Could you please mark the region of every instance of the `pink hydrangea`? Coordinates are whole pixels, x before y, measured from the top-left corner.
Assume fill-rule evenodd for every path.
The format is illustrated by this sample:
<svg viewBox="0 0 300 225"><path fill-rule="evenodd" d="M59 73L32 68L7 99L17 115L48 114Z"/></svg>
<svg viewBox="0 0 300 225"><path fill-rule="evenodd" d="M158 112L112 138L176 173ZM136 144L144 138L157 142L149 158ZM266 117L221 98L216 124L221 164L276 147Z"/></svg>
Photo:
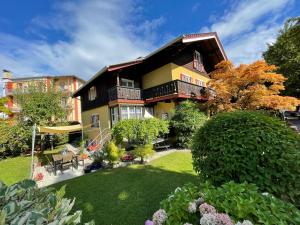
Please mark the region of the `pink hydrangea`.
<svg viewBox="0 0 300 225"><path fill-rule="evenodd" d="M153 225L153 222L151 220L147 220L146 222L145 220L145 225Z"/></svg>
<svg viewBox="0 0 300 225"><path fill-rule="evenodd" d="M204 203L200 205L199 208L200 213L203 217L204 214L208 214L209 213L214 214L216 213L216 209L212 206L206 203Z"/></svg>
<svg viewBox="0 0 300 225"><path fill-rule="evenodd" d="M224 213L216 213L216 218L218 222L218 225L233 225L233 223L230 217L228 217L230 216Z"/></svg>
<svg viewBox="0 0 300 225"><path fill-rule="evenodd" d="M165 222L167 218L167 214L165 210L164 209L160 209L153 214L152 222L153 220L153 225L161 225Z"/></svg>

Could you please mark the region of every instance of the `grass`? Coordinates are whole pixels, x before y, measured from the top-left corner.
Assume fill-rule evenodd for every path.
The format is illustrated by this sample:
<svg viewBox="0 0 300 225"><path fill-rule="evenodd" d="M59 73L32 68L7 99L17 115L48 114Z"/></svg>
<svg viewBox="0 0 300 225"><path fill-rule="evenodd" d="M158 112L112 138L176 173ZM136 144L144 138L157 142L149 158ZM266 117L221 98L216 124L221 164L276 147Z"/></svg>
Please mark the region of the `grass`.
<svg viewBox="0 0 300 225"><path fill-rule="evenodd" d="M189 182L197 183L198 179L192 168L192 161L191 154L187 152L175 152L153 161L148 165L135 165L125 168L121 168L97 172L61 183L54 185L57 189L66 183L66 197L72 198L76 197L75 210L83 210L83 221L86 222L92 220L97 224L130 225L137 225L144 224L145 220L151 217L154 212L158 209L160 201L167 197L175 188Z"/></svg>
<svg viewBox="0 0 300 225"><path fill-rule="evenodd" d="M28 157L20 156L18 157L10 158L3 160L0 161L0 180L4 182L5 184L9 185L17 182L24 179L29 178L30 174L31 157Z"/></svg>
<svg viewBox="0 0 300 225"><path fill-rule="evenodd" d="M0 181L4 182L5 184L10 185L15 183L21 180L29 178L30 174L31 157L29 156L18 156L20 157L15 157L6 159L0 161ZM37 156L39 161L44 165L49 163L46 158L47 156L50 160L52 154L56 154L63 150L64 146L65 145L61 145L56 147L52 150L45 150L42 154Z"/></svg>

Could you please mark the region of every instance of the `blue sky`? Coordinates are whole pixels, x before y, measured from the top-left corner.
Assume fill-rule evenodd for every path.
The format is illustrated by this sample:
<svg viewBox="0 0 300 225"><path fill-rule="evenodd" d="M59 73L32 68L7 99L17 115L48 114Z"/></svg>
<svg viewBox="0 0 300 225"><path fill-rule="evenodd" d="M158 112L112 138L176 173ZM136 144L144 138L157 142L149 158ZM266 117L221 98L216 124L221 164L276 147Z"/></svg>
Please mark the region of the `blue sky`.
<svg viewBox="0 0 300 225"><path fill-rule="evenodd" d="M24 1L14 0L6 1L2 0L0 4L1 8L0 21L0 68L11 70L15 77L38 75L51 75L72 74L88 79L104 66L136 58L145 55L181 34L217 31L227 54L234 63L248 63L261 58L261 54L266 49L267 43L273 43L286 18L300 16L300 1L296 0L176 0L108 0L68 0L28 0Z"/></svg>

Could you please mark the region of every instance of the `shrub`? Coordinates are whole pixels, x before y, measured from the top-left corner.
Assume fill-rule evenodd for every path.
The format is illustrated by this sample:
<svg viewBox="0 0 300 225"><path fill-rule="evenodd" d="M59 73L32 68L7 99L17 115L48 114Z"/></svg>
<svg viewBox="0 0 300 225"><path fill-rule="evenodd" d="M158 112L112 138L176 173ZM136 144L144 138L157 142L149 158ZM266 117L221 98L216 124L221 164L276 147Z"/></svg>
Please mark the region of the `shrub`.
<svg viewBox="0 0 300 225"><path fill-rule="evenodd" d="M110 162L108 163L112 164L116 162L121 158L124 153L124 150L120 149L116 146L114 142L110 141L112 142L107 143L104 149L104 150L106 154L106 159Z"/></svg>
<svg viewBox="0 0 300 225"><path fill-rule="evenodd" d="M233 182L229 182L215 189L212 185L206 184L203 190L205 201L215 206L217 210L228 213L235 221L248 219L256 224L273 225L273 224L292 225L300 224L300 211L292 204L283 201L269 194L262 194L258 192L258 187L254 184L246 184L248 183L237 184Z"/></svg>
<svg viewBox="0 0 300 225"><path fill-rule="evenodd" d="M208 183L199 188L193 184L187 184L180 188L178 188L160 203L161 208L157 212L153 214L153 224L156 215L160 212L165 212L163 224L168 225L196 224L207 225L232 225L236 223L236 225L250 225L254 224L261 225L295 225L300 223L300 211L293 204L287 203L269 194L265 195L258 192L258 187L254 184L249 184L245 183L239 184L233 182L229 182L220 187L216 188Z"/></svg>
<svg viewBox="0 0 300 225"><path fill-rule="evenodd" d="M63 197L65 193L65 188L63 187L55 193L53 189L47 188L37 188L36 183L31 180L25 180L8 187L4 183L0 182L0 223L3 224L62 224L60 225L69 224L79 224L81 219L81 211L78 211L70 213L75 202L75 199L71 200Z"/></svg>
<svg viewBox="0 0 300 225"><path fill-rule="evenodd" d="M167 212L168 218L166 224L169 225L173 225L182 224L185 222L194 222L194 223L199 219L195 213L191 213L187 210L189 206L189 203L198 198L199 194L199 192L198 188L194 185L190 183L180 188L179 187L171 194L170 194L168 198L164 200L160 203L161 208L165 210Z"/></svg>
<svg viewBox="0 0 300 225"><path fill-rule="evenodd" d="M146 144L148 145L141 146L137 146L132 152L135 157L140 157L141 159L141 163L144 163L144 158L154 153L153 146L150 144Z"/></svg>
<svg viewBox="0 0 300 225"><path fill-rule="evenodd" d="M280 198L296 203L297 198L299 205L300 177L300 136L281 121L277 119L260 112L242 111L237 111L233 112L219 114L206 123L203 127L198 130L194 138L192 147L193 161L194 167L201 177L217 185L230 181L241 183L245 181L256 184L261 191L272 193Z"/></svg>
<svg viewBox="0 0 300 225"><path fill-rule="evenodd" d="M115 140L117 144L121 144L125 138L131 144L139 145L150 144L160 135L168 133L168 122L166 121L155 118L150 119L128 119L119 121L112 129L112 135Z"/></svg>
<svg viewBox="0 0 300 225"><path fill-rule="evenodd" d="M202 112L199 111L199 109L196 104L190 101L184 101L177 106L174 114L170 122L171 126L174 130L176 137L178 147L182 147L186 148L190 146L192 138L197 129L201 127L205 122L207 120L207 116Z"/></svg>

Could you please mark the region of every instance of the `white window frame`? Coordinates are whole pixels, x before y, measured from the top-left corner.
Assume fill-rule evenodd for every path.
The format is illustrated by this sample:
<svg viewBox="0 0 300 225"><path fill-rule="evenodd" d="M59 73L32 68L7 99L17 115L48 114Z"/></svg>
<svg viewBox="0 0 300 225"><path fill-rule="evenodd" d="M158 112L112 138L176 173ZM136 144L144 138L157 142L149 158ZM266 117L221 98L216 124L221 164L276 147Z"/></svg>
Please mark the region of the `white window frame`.
<svg viewBox="0 0 300 225"><path fill-rule="evenodd" d="M195 50L194 53L194 58L193 65L194 69L199 71L201 72L205 72L203 62L203 58L200 52L199 52Z"/></svg>
<svg viewBox="0 0 300 225"><path fill-rule="evenodd" d="M121 86L124 87L130 88L134 88L134 80L127 79L123 78L121 78ZM131 85L132 86L129 85L130 83Z"/></svg>
<svg viewBox="0 0 300 225"><path fill-rule="evenodd" d="M92 101L96 99L97 93L96 88L97 87L93 86L89 89L88 93L88 97L89 101Z"/></svg>
<svg viewBox="0 0 300 225"><path fill-rule="evenodd" d="M197 79L196 80L196 85L197 85L201 86L206 87L206 83L204 81Z"/></svg>
<svg viewBox="0 0 300 225"><path fill-rule="evenodd" d="M94 128L99 128L100 124L99 123L100 119L99 114L92 114L91 117L91 127ZM98 118L97 121L94 122L94 118L93 120L94 117Z"/></svg>
<svg viewBox="0 0 300 225"><path fill-rule="evenodd" d="M136 118L140 119L143 118L143 108L142 106L132 105L127 105L125 106L120 106L121 110L120 111L120 118L123 119L131 119ZM138 107L140 110L139 112L137 109ZM124 112L126 113L123 113Z"/></svg>
<svg viewBox="0 0 300 225"><path fill-rule="evenodd" d="M192 83L192 77L186 74L183 74L182 72L181 76L181 80L189 83Z"/></svg>

